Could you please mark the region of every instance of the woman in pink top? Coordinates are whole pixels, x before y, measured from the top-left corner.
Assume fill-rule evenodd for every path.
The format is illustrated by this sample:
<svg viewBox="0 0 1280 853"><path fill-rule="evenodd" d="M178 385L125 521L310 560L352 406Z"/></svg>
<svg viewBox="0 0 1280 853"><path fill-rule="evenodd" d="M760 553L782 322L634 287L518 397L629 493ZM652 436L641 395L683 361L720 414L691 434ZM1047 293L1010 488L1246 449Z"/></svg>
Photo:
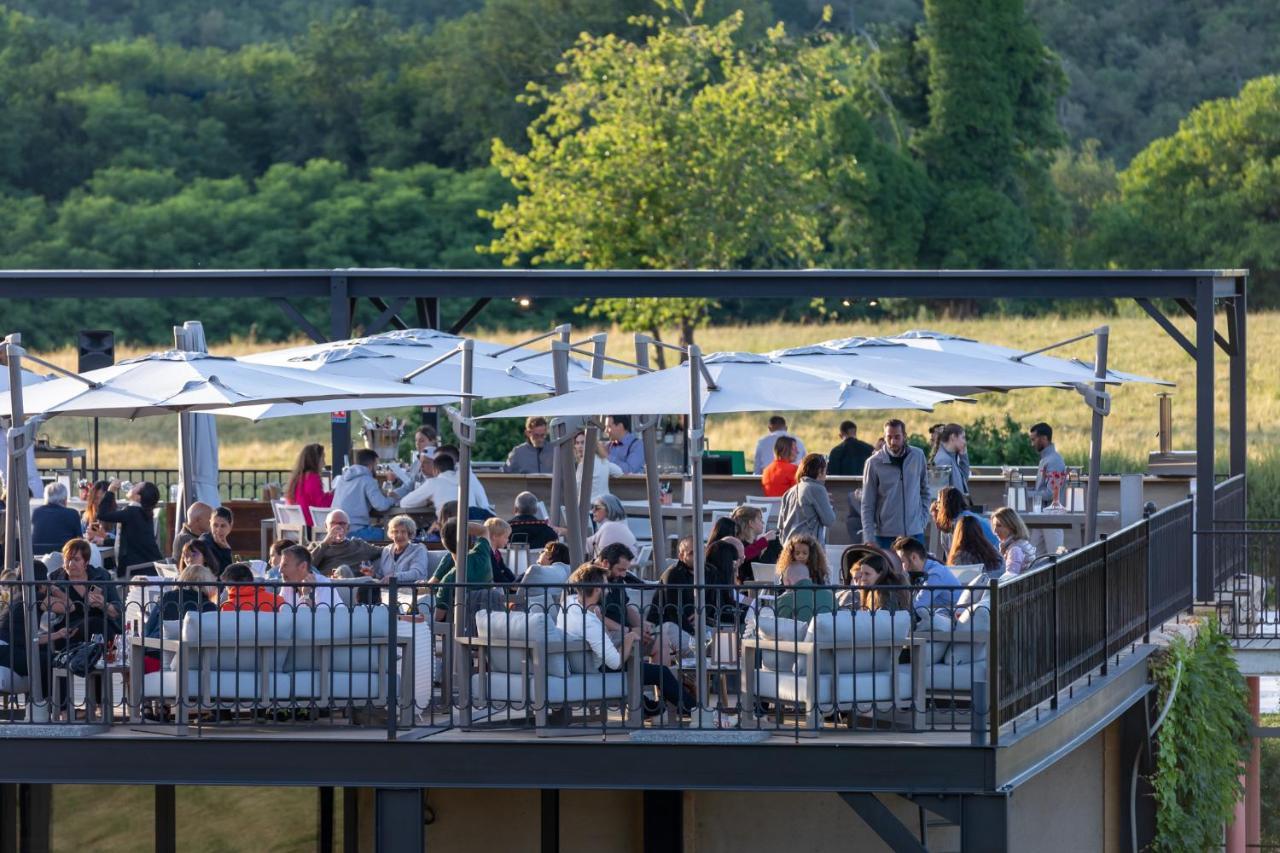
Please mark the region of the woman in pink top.
<svg viewBox="0 0 1280 853"><path fill-rule="evenodd" d="M304 519L308 527L313 524L311 513L311 507L327 508L331 506L333 493L324 491L321 478L321 474L325 463L325 450L321 444L308 444L303 447L296 462L284 495L288 501L301 507Z"/></svg>

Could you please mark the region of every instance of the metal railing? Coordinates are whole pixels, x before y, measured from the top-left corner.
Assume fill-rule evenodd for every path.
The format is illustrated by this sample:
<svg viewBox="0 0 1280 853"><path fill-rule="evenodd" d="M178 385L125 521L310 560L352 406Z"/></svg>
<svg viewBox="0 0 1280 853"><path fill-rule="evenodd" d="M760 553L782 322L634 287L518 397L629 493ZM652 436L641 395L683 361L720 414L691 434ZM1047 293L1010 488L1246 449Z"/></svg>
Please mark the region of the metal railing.
<svg viewBox="0 0 1280 853"><path fill-rule="evenodd" d="M563 584L377 584L366 578L292 585L260 577L254 584L181 584L168 579L0 582L9 636L0 636L0 694L13 721L43 720L29 713L32 674L38 671L52 721L134 725L334 724L384 728L389 739L409 727L724 727L814 731L830 724L846 729L966 732L976 742L998 742L1022 715L1056 707L1080 680L1105 675L1117 656L1190 607L1193 590L1192 501L1179 502L1086 548L1050 560L1034 571L997 581L981 575L964 585L879 587L863 609L864 590L821 585L793 588L751 584L664 587L637 581L571 590ZM1280 639L1273 589L1280 578L1280 523L1221 521L1214 553L1238 569L1223 589L1235 625ZM37 624L43 640L30 666L19 652L23 624ZM101 658L87 666L64 654L101 633ZM455 630L451 597L465 596L466 624ZM694 641L696 606L705 607L706 635ZM588 593L589 618L570 595ZM265 603L263 612L218 609ZM700 655L708 682L697 684Z"/></svg>
<svg viewBox="0 0 1280 853"><path fill-rule="evenodd" d="M292 472L281 469L220 469L218 473L218 484L220 496L223 500L261 500L263 488L271 484L283 488ZM178 469L142 468L105 468L88 471L89 477L94 481L115 479L135 483L146 481L154 483L159 488L163 499L168 499L172 488L180 483ZM65 469L46 469L39 471L45 479L53 479L65 473Z"/></svg>
<svg viewBox="0 0 1280 853"><path fill-rule="evenodd" d="M1280 583L1280 520L1229 519L1216 519L1213 531L1197 531L1197 536L1210 536L1215 562L1215 594L1219 626L1234 641L1246 644L1280 640L1280 610L1277 606L1277 590Z"/></svg>

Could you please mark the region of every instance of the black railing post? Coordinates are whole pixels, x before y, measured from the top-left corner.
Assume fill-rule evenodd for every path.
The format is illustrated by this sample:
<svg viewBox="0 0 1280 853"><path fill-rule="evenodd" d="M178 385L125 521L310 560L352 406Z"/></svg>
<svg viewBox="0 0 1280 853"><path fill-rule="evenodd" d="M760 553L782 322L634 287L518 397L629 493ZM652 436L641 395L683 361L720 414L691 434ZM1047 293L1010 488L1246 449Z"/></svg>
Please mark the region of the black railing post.
<svg viewBox="0 0 1280 853"><path fill-rule="evenodd" d="M387 586L388 611L387 664L386 668L387 688L386 692L387 698L387 740L396 740L399 718L399 708L397 684L398 596L397 582L393 574Z"/></svg>
<svg viewBox="0 0 1280 853"><path fill-rule="evenodd" d="M1152 592L1153 588L1152 579L1154 565L1152 557L1154 551L1151 538L1150 508L1144 510L1144 518L1142 524L1142 536L1146 546L1146 553L1147 557L1144 575L1145 595L1144 634L1143 641L1145 645L1150 643L1152 604Z"/></svg>
<svg viewBox="0 0 1280 853"><path fill-rule="evenodd" d="M991 627L988 654L988 688L990 697L988 710L990 730L990 744L998 747L1001 716L1000 693L1000 651L1002 632L1002 621L1000 612L997 580L991 579L988 593L991 603Z"/></svg>
<svg viewBox="0 0 1280 853"><path fill-rule="evenodd" d="M1102 633L1103 655L1100 674L1104 676L1108 674L1108 662L1110 642L1110 585L1109 558L1107 540L1107 534L1100 534L1102 557L1102 582L1103 586L1102 603Z"/></svg>
<svg viewBox="0 0 1280 853"><path fill-rule="evenodd" d="M1059 619L1059 603L1058 599L1059 587L1058 560L1056 555L1052 555L1049 570L1051 574L1051 600L1052 612L1051 629L1053 682L1052 686L1051 709L1057 709L1059 704L1060 676L1060 642Z"/></svg>

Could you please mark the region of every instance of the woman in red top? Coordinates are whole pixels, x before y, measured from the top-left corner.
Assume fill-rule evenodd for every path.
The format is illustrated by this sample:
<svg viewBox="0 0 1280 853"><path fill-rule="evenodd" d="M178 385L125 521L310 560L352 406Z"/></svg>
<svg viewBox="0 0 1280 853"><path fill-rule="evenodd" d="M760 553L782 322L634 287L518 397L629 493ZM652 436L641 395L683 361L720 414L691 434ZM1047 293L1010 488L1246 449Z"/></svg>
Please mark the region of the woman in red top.
<svg viewBox="0 0 1280 853"><path fill-rule="evenodd" d="M257 583L251 569L245 562L230 564L222 573L221 580L227 587L227 598L220 606L221 611L251 611L274 612L285 602L281 597L273 593L264 585Z"/></svg>
<svg viewBox="0 0 1280 853"><path fill-rule="evenodd" d="M286 500L301 507L305 522L308 526L312 525L311 507L328 508L332 505L333 493L324 491L321 476L325 462L325 450L321 444L309 444L304 446L299 455L285 491Z"/></svg>
<svg viewBox="0 0 1280 853"><path fill-rule="evenodd" d="M764 496L771 497L780 497L796 483L797 465L792 462L796 449L795 439L790 436L781 436L774 443L774 460L763 470L761 478Z"/></svg>

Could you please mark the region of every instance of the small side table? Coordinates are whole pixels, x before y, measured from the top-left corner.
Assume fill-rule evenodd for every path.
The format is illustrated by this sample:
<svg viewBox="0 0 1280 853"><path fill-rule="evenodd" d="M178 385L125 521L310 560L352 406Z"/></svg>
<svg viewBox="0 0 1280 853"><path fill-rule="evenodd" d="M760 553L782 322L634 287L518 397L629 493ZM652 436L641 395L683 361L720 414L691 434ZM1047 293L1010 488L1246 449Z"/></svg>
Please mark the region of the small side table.
<svg viewBox="0 0 1280 853"><path fill-rule="evenodd" d="M114 675L120 674L127 706L127 696L129 689L129 666L121 662L108 663L104 660L84 677L86 722L92 722L97 714L98 704L95 698L100 688L102 696L102 724L109 725L114 717ZM53 667L52 672L52 696L54 708L61 709L64 699L62 693L65 686L69 688L73 676L65 668Z"/></svg>

